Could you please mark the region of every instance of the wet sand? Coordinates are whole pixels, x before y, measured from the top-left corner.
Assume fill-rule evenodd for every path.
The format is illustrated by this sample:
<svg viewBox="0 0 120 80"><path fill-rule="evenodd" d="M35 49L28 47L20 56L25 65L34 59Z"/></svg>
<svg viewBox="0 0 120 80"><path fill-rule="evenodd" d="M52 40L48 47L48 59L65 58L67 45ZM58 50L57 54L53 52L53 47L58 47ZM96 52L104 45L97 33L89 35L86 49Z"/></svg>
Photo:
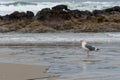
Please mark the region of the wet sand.
<svg viewBox="0 0 120 80"><path fill-rule="evenodd" d="M0 44L5 44L3 43L10 44L8 43L13 44L15 45L1 45L0 48L0 67L3 65L3 70L1 67L1 69L7 73L8 77L12 77L10 76L16 77L14 76L18 74L13 74L12 70L13 72L16 68L17 69L19 70L17 66L19 65L21 66L26 65L32 66L37 66L40 68L36 68L31 70L30 71L26 69L26 72L22 67L20 68L21 74L26 74L27 72L29 73L26 78L33 78L33 76L28 76L31 75L35 75L33 80L115 80L120 80L120 37L119 33L100 33L93 34L95 33L77 34L72 34L74 33L68 34L51 34L47 34L2 34L0 36ZM98 52L90 52L91 56L87 57L85 51L81 49L81 47L79 43L77 43L80 39L84 39L88 40L89 43L100 49ZM56 77L51 77L51 74L57 75L60 75ZM8 65L10 65L15 68L8 69L11 67ZM27 45L26 44L30 44L31 43L35 44L33 45ZM40 44L42 43L46 43L44 46ZM16 80L22 79L23 77L20 76L20 78ZM23 45L18 45L22 43L26 43ZM65 43L70 41L70 44ZM5 69L4 65L7 65ZM5 74L0 73L0 74L5 75L7 75ZM35 72L31 71L33 70L37 72ZM40 69L43 67L43 70ZM0 80L4 80L5 79L0 79ZM38 70L40 70L39 72L38 74ZM55 45L51 44L54 43ZM39 44L40 45L35 45L37 44ZM44 67L46 64L47 66ZM62 43L64 42L65 44Z"/></svg>
<svg viewBox="0 0 120 80"><path fill-rule="evenodd" d="M42 78L50 78L54 76L52 75L45 73L48 68L48 66L34 65L19 64L7 63L0 63L0 80L32 80Z"/></svg>
<svg viewBox="0 0 120 80"><path fill-rule="evenodd" d="M70 46L35 46L5 46L0 47L0 62L4 62L0 64L0 68L2 66L4 67L0 69L0 71L5 71L10 78L3 79L0 79L1 80L10 80L10 79L12 76L12 78L16 78L15 76L19 75L17 79L18 80L23 80L28 78L30 79L35 78L32 80L112 80L114 79L119 80L120 78L120 47L120 43L94 43L90 44L93 45L101 49L97 52L90 52L91 56L87 57L84 51L78 45ZM52 76L56 75L60 75L59 76L55 77L52 77L48 74L55 74L53 75ZM5 62L10 63L15 63L13 64L4 64ZM20 74L27 74L25 75L27 76L23 75L25 77L21 77L22 75ZM41 65L48 65L46 66L39 66ZM29 69L33 69L31 70L29 72ZM11 79L12 80L16 80L16 79ZM48 66L50 66L49 69L48 68ZM25 64L27 64L26 65L22 65ZM3 66L7 65L6 66L6 67ZM21 71L20 72L20 73L17 72ZM27 66L28 65L29 63L29 66ZM48 70L46 71L47 68ZM4 75L6 74L1 74Z"/></svg>

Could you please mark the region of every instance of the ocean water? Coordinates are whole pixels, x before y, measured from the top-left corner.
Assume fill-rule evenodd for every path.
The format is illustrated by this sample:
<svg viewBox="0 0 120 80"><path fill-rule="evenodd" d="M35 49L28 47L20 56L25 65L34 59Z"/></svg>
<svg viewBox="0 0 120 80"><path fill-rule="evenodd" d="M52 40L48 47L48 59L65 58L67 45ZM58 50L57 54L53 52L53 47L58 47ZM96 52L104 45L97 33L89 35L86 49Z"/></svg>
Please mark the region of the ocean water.
<svg viewBox="0 0 120 80"><path fill-rule="evenodd" d="M50 69L46 72L58 75L59 75L57 78L53 79L46 78L44 79L35 79L38 80L115 80L113 79L118 80L120 79L120 32L113 32L109 33L44 33L36 34L30 33L26 34L18 33L1 33L0 36L0 62L7 63L14 63L27 64L44 65L48 65ZM100 50L96 52L90 52L90 56L87 56L85 51L81 49L80 42L81 39L85 39L87 41L92 45L98 48L100 48Z"/></svg>
<svg viewBox="0 0 120 80"><path fill-rule="evenodd" d="M112 33L39 33L41 34L36 33L32 34L34 33L24 33L26 34L22 33L0 33L0 45L9 45L7 46L11 45L16 46L22 45L20 46L28 46L30 45L35 46L39 45L37 46L42 45L80 45L80 40L84 39L85 40L91 43L119 43L120 41L120 33L118 32L112 32L114 33L110 32Z"/></svg>
<svg viewBox="0 0 120 80"><path fill-rule="evenodd" d="M96 9L103 9L115 6L120 6L120 1L118 0L0 0L0 15L4 15L9 14L15 11L21 11L19 12L25 11L29 11L27 10L32 11L36 14L38 11L39 11L44 8L48 8L46 7L50 8L54 6L59 4L63 4L68 5L68 8L74 10L72 9L87 10L92 11Z"/></svg>

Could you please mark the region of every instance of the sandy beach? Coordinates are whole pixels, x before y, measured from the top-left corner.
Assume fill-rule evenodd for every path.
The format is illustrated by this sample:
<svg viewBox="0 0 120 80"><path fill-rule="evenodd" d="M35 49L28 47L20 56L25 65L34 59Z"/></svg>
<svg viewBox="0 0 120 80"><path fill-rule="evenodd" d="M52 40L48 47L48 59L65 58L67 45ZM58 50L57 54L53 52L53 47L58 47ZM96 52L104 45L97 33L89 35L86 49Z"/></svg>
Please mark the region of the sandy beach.
<svg viewBox="0 0 120 80"><path fill-rule="evenodd" d="M120 38L120 33L55 33L31 34L18 34L20 33L14 34L10 33L8 34L4 33L6 34L0 34L0 80L115 80L113 79L118 80L120 79L120 43L119 44ZM80 39L84 39L88 41L88 43L100 49L98 52L90 52L90 57L86 57L86 53L83 49L82 51L79 41ZM29 45L29 44L33 44L34 45Z"/></svg>
<svg viewBox="0 0 120 80"><path fill-rule="evenodd" d="M49 78L53 76L54 75L52 75L45 73L48 68L48 66L34 65L19 64L7 63L0 63L0 80L32 80L42 78Z"/></svg>
<svg viewBox="0 0 120 80"><path fill-rule="evenodd" d="M0 0L0 80L120 80L120 0ZM85 42L83 46L81 43L81 40L88 42L88 46ZM90 52L88 57L87 53L88 49Z"/></svg>

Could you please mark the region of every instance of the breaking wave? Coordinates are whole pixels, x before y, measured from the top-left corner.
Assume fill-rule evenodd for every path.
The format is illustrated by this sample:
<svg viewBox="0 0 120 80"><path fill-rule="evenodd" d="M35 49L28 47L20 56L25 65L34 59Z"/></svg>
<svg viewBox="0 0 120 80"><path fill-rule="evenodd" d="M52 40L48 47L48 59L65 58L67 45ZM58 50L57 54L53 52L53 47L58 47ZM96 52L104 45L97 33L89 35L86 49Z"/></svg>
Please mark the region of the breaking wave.
<svg viewBox="0 0 120 80"><path fill-rule="evenodd" d="M30 2L26 2L18 1L16 2L1 2L0 5L7 6L11 6L11 5L16 6L20 6L23 5L21 6L28 5L38 5L36 3Z"/></svg>
<svg viewBox="0 0 120 80"><path fill-rule="evenodd" d="M112 37L109 35L115 35L115 34L119 35L120 33L48 33L32 34L28 33L30 34L0 34L0 45L6 46L5 45L9 46L13 45L14 46L31 46L36 45L34 46L45 45L80 45L80 41L81 39L85 39L87 42L94 43L119 43L120 41L120 37L116 37L112 36Z"/></svg>
<svg viewBox="0 0 120 80"><path fill-rule="evenodd" d="M28 1L24 2L26 1L3 1L1 2L0 3L0 15L4 15L9 14L15 11L27 11L29 10L34 12L35 14L42 9L45 8L49 7L50 8L56 5L63 4L68 5L68 8L72 9L87 10L92 11L96 9L103 9L115 6L120 6L120 1L101 1L103 2L99 1L81 1L83 2L79 1L63 1L55 2L45 1L39 2L41 1L36 2Z"/></svg>

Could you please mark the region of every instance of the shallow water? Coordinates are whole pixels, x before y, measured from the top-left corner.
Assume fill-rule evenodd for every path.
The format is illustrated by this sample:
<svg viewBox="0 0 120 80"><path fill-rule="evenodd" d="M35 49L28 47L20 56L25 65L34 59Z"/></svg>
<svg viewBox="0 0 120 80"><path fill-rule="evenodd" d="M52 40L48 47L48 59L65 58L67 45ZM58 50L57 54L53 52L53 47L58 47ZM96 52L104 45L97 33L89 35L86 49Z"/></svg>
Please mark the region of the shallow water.
<svg viewBox="0 0 120 80"><path fill-rule="evenodd" d="M13 35L9 34L5 34L1 35L1 38L6 40L4 40L0 43L4 43L8 40L5 38L8 37L9 37L8 41L13 44L14 42L18 43L23 42L22 37L26 38L26 42L24 43L28 44L32 42L33 41L30 42L28 41L29 39L39 35L39 37L38 38L34 38L34 40L37 40L33 43L40 43L44 37L47 38L45 42L44 43L50 40L54 39L52 43L42 46L43 45L35 46L17 45L12 46L8 44L7 46L0 46L0 62L14 63L31 64L35 64L40 65L42 64L50 66L49 70L46 72L59 75L60 76L52 80L96 80L112 80L114 79L119 80L120 78L120 43L116 40L118 39L119 41L119 33L96 33L98 34L90 33L80 33L72 34L74 33L66 34L66 35L62 33L57 33L54 36L57 36L57 38L53 39L53 34L52 33L47 36L46 34L24 34L26 35L20 34L15 34ZM73 39L74 38L76 39L70 42L76 42L77 44L79 36L81 36L85 38L85 39L90 39L89 43L101 49L97 52L90 52L91 56L86 56L86 52L85 51L81 49L80 45L72 44L74 45L65 45L60 43L58 43L62 45L50 45L55 42L56 43L65 41L65 40L62 39L66 39L66 41L70 41L71 35ZM115 41L110 41L109 38L116 39ZM46 78L47 79L36 79L39 80L51 80ZM96 36L99 35L99 37L98 38L94 37ZM90 38L90 36L94 36L91 39ZM3 35L6 35L4 38ZM13 42L12 39L15 39ZM85 37L83 36L84 34L85 36ZM56 39L57 41L57 42L55 41ZM105 42L100 42L103 41ZM17 36L17 40L16 38ZM18 38L19 36L19 40Z"/></svg>
<svg viewBox="0 0 120 80"><path fill-rule="evenodd" d="M74 45L80 45L80 40L83 39L87 40L87 42L94 43L117 43L115 42L119 43L120 41L120 32L115 32L117 33L44 33L36 34L28 33L24 34L18 33L8 33L2 34L1 32L0 37L0 45L5 45L12 46L10 45L19 46L21 45L22 46L33 45L31 46L42 45L71 45L69 44Z"/></svg>

